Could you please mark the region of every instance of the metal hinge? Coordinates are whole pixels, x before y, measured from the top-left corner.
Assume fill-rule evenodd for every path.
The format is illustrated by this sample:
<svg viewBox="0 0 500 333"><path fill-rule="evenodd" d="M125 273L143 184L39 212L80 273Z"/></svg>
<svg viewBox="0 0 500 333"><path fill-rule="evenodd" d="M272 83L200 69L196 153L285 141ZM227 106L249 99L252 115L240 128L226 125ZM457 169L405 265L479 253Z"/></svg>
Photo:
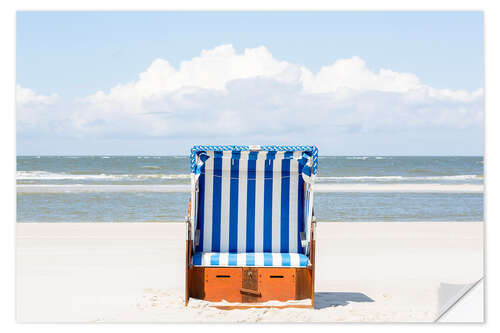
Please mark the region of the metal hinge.
<svg viewBox="0 0 500 333"><path fill-rule="evenodd" d="M307 241L305 232L300 232L300 236L301 242L302 247L307 247L308 243L308 241Z"/></svg>
<svg viewBox="0 0 500 333"><path fill-rule="evenodd" d="M200 235L200 231L198 228L195 232L195 237L194 242L196 247L197 246L199 245Z"/></svg>

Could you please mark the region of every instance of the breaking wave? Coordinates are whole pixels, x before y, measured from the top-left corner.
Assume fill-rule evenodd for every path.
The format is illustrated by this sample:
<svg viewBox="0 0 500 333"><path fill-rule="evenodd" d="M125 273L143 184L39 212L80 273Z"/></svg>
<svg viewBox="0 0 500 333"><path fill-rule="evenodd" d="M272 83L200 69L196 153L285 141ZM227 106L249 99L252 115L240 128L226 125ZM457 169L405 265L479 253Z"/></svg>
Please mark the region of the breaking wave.
<svg viewBox="0 0 500 333"><path fill-rule="evenodd" d="M17 171L16 176L16 180L88 180L133 180L156 179L189 179L191 175L187 174L83 174L61 173L55 173L44 171Z"/></svg>
<svg viewBox="0 0 500 333"><path fill-rule="evenodd" d="M340 181L401 181L405 180L410 181L438 181L442 180L445 181L455 181L460 180L464 181L469 180L478 180L483 179L483 175L451 175L449 176L341 176L321 177L317 177L317 182Z"/></svg>

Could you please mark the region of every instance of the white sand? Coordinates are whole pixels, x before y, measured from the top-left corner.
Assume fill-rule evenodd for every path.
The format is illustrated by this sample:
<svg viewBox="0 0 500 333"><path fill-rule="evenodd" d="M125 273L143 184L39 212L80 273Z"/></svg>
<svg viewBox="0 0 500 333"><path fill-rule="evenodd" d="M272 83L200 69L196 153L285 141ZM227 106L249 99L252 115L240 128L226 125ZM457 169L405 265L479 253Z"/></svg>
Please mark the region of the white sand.
<svg viewBox="0 0 500 333"><path fill-rule="evenodd" d="M320 223L318 230L316 297L316 309L258 309L225 311L210 307L206 302L191 300L188 308L184 308L184 224L148 223L17 223L17 319L23 322L238 322L284 322L309 321L318 322L349 321L433 321L438 313L438 291L440 283L472 283L483 276L483 222L460 222L372 223Z"/></svg>

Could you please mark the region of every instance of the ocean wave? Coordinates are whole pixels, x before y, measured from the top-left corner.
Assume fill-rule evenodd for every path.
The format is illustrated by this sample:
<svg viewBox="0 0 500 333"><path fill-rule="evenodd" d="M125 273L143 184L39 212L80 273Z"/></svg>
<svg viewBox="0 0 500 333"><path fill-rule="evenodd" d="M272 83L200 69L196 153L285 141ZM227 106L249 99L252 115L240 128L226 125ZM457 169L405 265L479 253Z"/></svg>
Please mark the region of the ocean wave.
<svg viewBox="0 0 500 333"><path fill-rule="evenodd" d="M412 193L482 193L484 190L484 186L479 184L407 184L401 183L403 184L314 184L313 187L314 192L331 193Z"/></svg>
<svg viewBox="0 0 500 333"><path fill-rule="evenodd" d="M365 160L369 158L370 157L364 156L352 156L348 157L344 157L347 159L360 160Z"/></svg>
<svg viewBox="0 0 500 333"><path fill-rule="evenodd" d="M352 160L363 160L372 159L379 160L392 159L392 157L384 156L346 156L345 159ZM342 158L341 156L340 158Z"/></svg>
<svg viewBox="0 0 500 333"><path fill-rule="evenodd" d="M190 179L190 175L188 174L140 174L136 175L127 175L131 178L146 179L152 179L156 178L161 179Z"/></svg>
<svg viewBox="0 0 500 333"><path fill-rule="evenodd" d="M50 193L90 193L94 192L115 193L129 192L144 193L150 192L161 193L186 193L190 191L190 185L96 185L82 184L60 185L62 184L52 185L41 184L35 185L17 184L17 193L31 194Z"/></svg>
<svg viewBox="0 0 500 333"><path fill-rule="evenodd" d="M484 189L483 185L464 184L460 185L455 184L451 185L433 184L386 184L382 185L364 184L316 184L312 187L315 192L326 193L426 193L481 193ZM134 192L139 193L143 192L170 193L168 192L186 193L190 191L190 185L103 185L76 184L68 185L55 185L39 184L37 185L17 184L17 193L27 194L54 193L78 193L101 192Z"/></svg>
<svg viewBox="0 0 500 333"><path fill-rule="evenodd" d="M97 174L82 174L60 173L55 173L44 171L17 171L16 176L16 180L89 180L93 179L97 180L116 179L120 179L119 175Z"/></svg>
<svg viewBox="0 0 500 333"><path fill-rule="evenodd" d="M431 171L427 169L423 169L418 168L414 169L409 169L408 172L411 173L423 174L427 173L431 173Z"/></svg>
<svg viewBox="0 0 500 333"><path fill-rule="evenodd" d="M404 179L404 177L400 176L326 176L324 177L316 177L317 181L342 180L378 180L382 181L387 180L397 180Z"/></svg>
<svg viewBox="0 0 500 333"><path fill-rule="evenodd" d="M439 179L458 180L463 180L478 179L482 179L484 178L483 175L456 175L452 176L434 176L424 177L422 178L433 179Z"/></svg>
<svg viewBox="0 0 500 333"><path fill-rule="evenodd" d="M16 176L16 180L132 180L155 179L190 179L190 174L86 174L64 173L55 173L44 171L17 171Z"/></svg>
<svg viewBox="0 0 500 333"><path fill-rule="evenodd" d="M326 181L388 181L411 180L417 181L426 180L476 180L483 179L483 175L452 175L448 176L345 176L317 177L317 182Z"/></svg>
<svg viewBox="0 0 500 333"><path fill-rule="evenodd" d="M163 168L159 166L144 166L141 168L149 170L158 170Z"/></svg>
<svg viewBox="0 0 500 333"><path fill-rule="evenodd" d="M90 172L75 171L68 173L56 173L45 171L17 171L16 176L16 180L111 180L130 180L128 181L151 179L162 179L169 180L190 179L190 174L165 174L161 173L141 174L97 174ZM437 176L397 176L393 175L390 176L320 176L315 179L319 182L344 181L373 181L377 182L396 181L456 181L479 180L483 179L483 175L459 175ZM143 169L161 169L161 167L151 166L144 166Z"/></svg>

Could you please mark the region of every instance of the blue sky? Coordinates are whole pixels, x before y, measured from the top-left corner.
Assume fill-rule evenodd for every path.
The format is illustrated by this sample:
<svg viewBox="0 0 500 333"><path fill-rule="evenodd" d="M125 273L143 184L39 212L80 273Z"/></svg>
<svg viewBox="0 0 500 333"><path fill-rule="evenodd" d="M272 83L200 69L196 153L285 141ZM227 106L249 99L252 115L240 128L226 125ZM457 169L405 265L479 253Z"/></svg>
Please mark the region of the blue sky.
<svg viewBox="0 0 500 333"><path fill-rule="evenodd" d="M316 98L308 98L291 105L279 104L284 111L311 107L325 110L315 116L341 119L341 131L323 131L333 136L327 140L323 136L310 139L330 154L483 154L482 104L483 68L483 16L481 12L17 12L17 70L18 98L18 121L17 140L18 154L178 154L196 142L168 128L204 114L212 121L223 122L230 118L232 128L245 124L237 103L227 105L228 100L255 99L247 90L256 85L251 81L259 77L276 82L263 98L282 94L286 100L307 94L330 94L330 98L318 107ZM303 115L291 110L295 122L287 128L268 127L253 132L242 128L220 138L221 142L258 139L271 143L292 142L291 137L307 140L309 136L288 130L299 125ZM159 58L180 73L180 63L201 56L203 50L215 50L220 62L204 62L204 68L214 66L203 78L190 80L190 71L178 75L178 82L169 82L170 67L154 61ZM199 89L189 100L205 98L205 108L227 108L229 113L212 114L200 107L173 104L172 95L188 86ZM133 123L136 116L155 113L157 128L141 127L136 131L133 126L119 123L122 118ZM333 66L337 60L354 59L352 63L333 68L333 77L317 79L307 88L307 77L318 74L324 66ZM403 103L395 108L402 113L389 122L373 126L368 116L392 117L384 108L395 103ZM387 78L371 78L384 68L395 73L409 73L419 80L402 76L388 83ZM230 74L242 61L249 66L255 61L262 65L255 73ZM113 94L111 88L136 82L146 88ZM138 100L128 104L147 105L142 109L128 109L124 98L138 90ZM426 91L419 102L405 109L408 93ZM353 91L347 104L333 101L345 86ZM212 84L206 80L220 72L227 73L225 82ZM162 79L149 78L141 84L140 74L149 70ZM276 110L275 100L269 104L252 107L267 112ZM204 133L200 126L198 140L213 140L213 133ZM284 78L278 71L300 71L292 79ZM256 56L243 56L246 49L254 50L266 48ZM343 74L361 78L343 82ZM228 89L242 80L244 88ZM437 112L442 112L437 122L430 117ZM157 85L166 82L173 88L165 89ZM169 105L169 116L163 117L165 105ZM222 45L232 45L232 49L218 49ZM421 122L415 115L430 118ZM99 90L104 94L90 100ZM217 96L219 91L226 91L225 97ZM396 87L403 80L404 90ZM226 60L232 66L219 65ZM283 60L292 66L279 65ZM377 85L391 86L378 90ZM475 118L472 122L462 120Z"/></svg>

